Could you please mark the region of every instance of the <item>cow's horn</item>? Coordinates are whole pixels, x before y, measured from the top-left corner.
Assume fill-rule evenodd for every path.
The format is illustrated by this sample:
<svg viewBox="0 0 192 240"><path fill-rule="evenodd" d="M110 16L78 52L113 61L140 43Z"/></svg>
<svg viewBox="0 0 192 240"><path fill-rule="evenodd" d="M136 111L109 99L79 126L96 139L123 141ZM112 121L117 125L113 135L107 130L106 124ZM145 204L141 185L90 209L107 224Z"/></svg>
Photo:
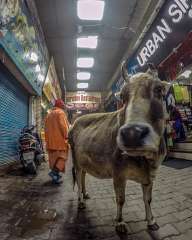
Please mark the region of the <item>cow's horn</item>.
<svg viewBox="0 0 192 240"><path fill-rule="evenodd" d="M150 74L155 77L158 77L158 73L157 69L153 63L148 63L148 68L147 73Z"/></svg>
<svg viewBox="0 0 192 240"><path fill-rule="evenodd" d="M126 61L123 61L121 67L121 73L123 78L127 83L129 81L130 77L128 74L126 67Z"/></svg>

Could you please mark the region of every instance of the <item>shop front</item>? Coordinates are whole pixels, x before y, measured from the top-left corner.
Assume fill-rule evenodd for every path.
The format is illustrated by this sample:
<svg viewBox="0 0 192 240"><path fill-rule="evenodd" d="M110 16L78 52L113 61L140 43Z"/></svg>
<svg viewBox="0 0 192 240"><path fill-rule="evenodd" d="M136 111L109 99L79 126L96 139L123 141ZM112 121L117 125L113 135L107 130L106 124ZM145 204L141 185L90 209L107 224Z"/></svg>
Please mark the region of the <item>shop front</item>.
<svg viewBox="0 0 192 240"><path fill-rule="evenodd" d="M166 102L168 115L167 124L167 131L166 138L170 156L192 160L192 133L191 129L192 123L192 89L191 68L192 62L192 1L174 0L168 0L162 7L141 42L128 61L127 67L130 74L133 74L142 71L146 71L148 63L153 63L158 70L159 79L172 82L172 86L169 91L166 97Z"/></svg>
<svg viewBox="0 0 192 240"><path fill-rule="evenodd" d="M0 165L6 164L10 161L15 160L15 154L17 151L17 146L16 141L18 138L18 133L24 126L28 124L28 113L29 99L29 95L22 86L16 80L1 62L0 65L0 137Z"/></svg>
<svg viewBox="0 0 192 240"><path fill-rule="evenodd" d="M161 8L158 13L155 19L152 23L148 24L149 26L148 30L143 38L140 42L131 56L128 60L128 65L127 65L129 73L134 73L140 71L145 71L147 68L147 64L151 62L157 66L163 61L181 44L192 29L191 25L192 21L192 1L174 0L167 0Z"/></svg>
<svg viewBox="0 0 192 240"><path fill-rule="evenodd" d="M43 88L42 100L41 104L42 108L42 116L44 120L44 118L49 110L50 109L52 108L54 104L56 99L58 99L62 97L61 87L60 86L55 67L54 60L52 57L51 59L48 70Z"/></svg>
<svg viewBox="0 0 192 240"><path fill-rule="evenodd" d="M32 99L41 95L43 83L47 70L48 54L33 1L5 1L1 3L0 20L0 137L0 167L15 162L18 158L18 139L22 128L26 125L33 122L32 119L33 114L32 109Z"/></svg>
<svg viewBox="0 0 192 240"><path fill-rule="evenodd" d="M66 97L66 104L68 115L69 121L72 123L78 117L84 114L96 112L98 111L101 103L101 93L97 92L91 92L79 91L77 92L67 92Z"/></svg>
<svg viewBox="0 0 192 240"><path fill-rule="evenodd" d="M188 159L192 159L191 155L192 143L192 31L186 37L182 43L159 65L159 71L160 75L165 75L166 79L172 82L173 84L167 97L167 101L170 114L168 125L169 132L168 133L170 147L172 147L170 154L172 156L176 156L181 157L181 155Z"/></svg>

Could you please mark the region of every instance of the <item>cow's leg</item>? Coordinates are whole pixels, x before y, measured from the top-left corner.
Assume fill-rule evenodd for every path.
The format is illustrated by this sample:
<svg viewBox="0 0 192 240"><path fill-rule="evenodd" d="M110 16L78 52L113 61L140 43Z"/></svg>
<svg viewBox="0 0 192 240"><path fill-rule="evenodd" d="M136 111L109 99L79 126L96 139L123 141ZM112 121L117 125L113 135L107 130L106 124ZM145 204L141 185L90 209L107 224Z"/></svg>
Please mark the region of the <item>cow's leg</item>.
<svg viewBox="0 0 192 240"><path fill-rule="evenodd" d="M86 207L85 204L83 197L82 190L82 169L77 169L76 172L77 181L78 189L78 208L80 209L84 209Z"/></svg>
<svg viewBox="0 0 192 240"><path fill-rule="evenodd" d="M85 180L86 172L84 171L82 171L82 188L83 198L86 199L90 199L89 195L86 191Z"/></svg>
<svg viewBox="0 0 192 240"><path fill-rule="evenodd" d="M154 231L159 229L159 227L154 218L152 212L151 207L152 195L152 191L153 183L152 183L145 185L146 184L142 184L143 196L144 203L145 205L146 219L148 223L148 228L149 230L153 230Z"/></svg>
<svg viewBox="0 0 192 240"><path fill-rule="evenodd" d="M126 223L123 220L122 214L122 210L125 200L125 195L126 179L118 178L114 178L113 180L114 184L114 188L116 196L117 211L116 224L116 230L123 233L127 231L126 227Z"/></svg>

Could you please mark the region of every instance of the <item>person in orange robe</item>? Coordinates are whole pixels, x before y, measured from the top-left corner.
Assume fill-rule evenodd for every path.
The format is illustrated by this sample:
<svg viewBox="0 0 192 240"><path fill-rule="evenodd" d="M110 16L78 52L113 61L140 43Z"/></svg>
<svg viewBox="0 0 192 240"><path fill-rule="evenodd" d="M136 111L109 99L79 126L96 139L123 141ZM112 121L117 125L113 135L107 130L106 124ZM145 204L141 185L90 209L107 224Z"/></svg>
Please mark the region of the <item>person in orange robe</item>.
<svg viewBox="0 0 192 240"><path fill-rule="evenodd" d="M63 100L59 99L55 101L55 105L54 107L46 117L45 122L45 137L46 147L48 154L49 166L51 170L49 174L49 175L52 179L53 183L57 184L62 182L61 177L60 172L65 172L65 165L67 160L68 152L69 147L67 137L68 137L68 133L69 125L64 109L65 106Z"/></svg>

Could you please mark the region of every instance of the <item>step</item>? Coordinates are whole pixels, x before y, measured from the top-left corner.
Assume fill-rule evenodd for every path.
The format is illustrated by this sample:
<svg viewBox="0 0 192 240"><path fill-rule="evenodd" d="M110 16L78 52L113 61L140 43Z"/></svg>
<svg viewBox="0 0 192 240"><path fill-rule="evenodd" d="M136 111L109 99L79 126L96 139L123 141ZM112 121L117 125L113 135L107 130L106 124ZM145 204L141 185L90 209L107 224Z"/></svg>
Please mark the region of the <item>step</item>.
<svg viewBox="0 0 192 240"><path fill-rule="evenodd" d="M177 143L174 145L174 149L181 150L191 150L192 153L192 142L179 142L181 143Z"/></svg>
<svg viewBox="0 0 192 240"><path fill-rule="evenodd" d="M192 160L192 152L186 152L176 151L172 151L168 153L168 157L175 158L179 159Z"/></svg>
<svg viewBox="0 0 192 240"><path fill-rule="evenodd" d="M190 138L191 139L187 139L182 143L192 143L192 139Z"/></svg>
<svg viewBox="0 0 192 240"><path fill-rule="evenodd" d="M192 150L190 149L185 149L179 148L181 149L176 148L172 148L168 151L173 152L177 152L188 153L192 153Z"/></svg>

